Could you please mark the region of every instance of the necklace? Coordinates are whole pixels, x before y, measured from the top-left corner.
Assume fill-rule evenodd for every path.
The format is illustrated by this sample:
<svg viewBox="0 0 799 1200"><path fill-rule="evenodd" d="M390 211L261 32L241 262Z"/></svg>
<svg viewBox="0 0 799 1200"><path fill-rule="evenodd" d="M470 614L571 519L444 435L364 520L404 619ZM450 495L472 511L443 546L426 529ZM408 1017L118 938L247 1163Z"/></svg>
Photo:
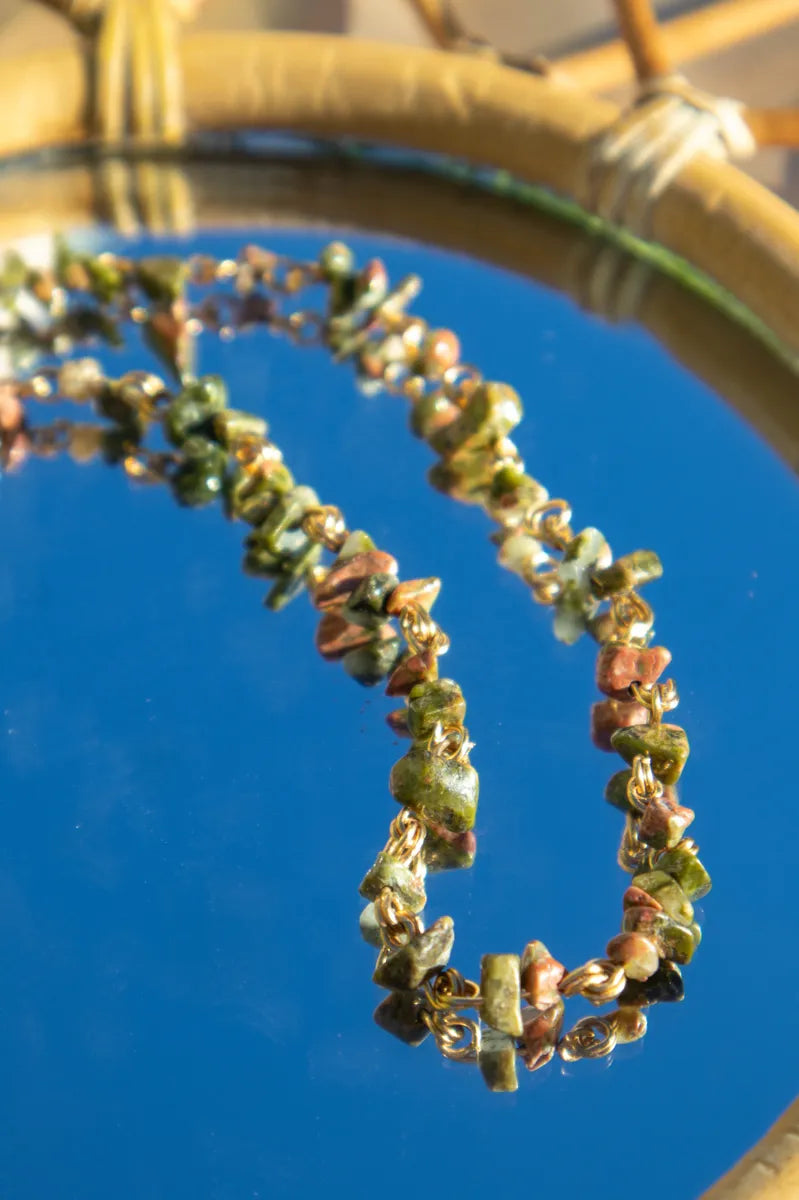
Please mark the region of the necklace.
<svg viewBox="0 0 799 1200"><path fill-rule="evenodd" d="M389 992L374 1014L379 1026L415 1046L431 1034L445 1058L475 1061L492 1091L515 1091L517 1060L535 1071L558 1054L565 1061L603 1056L646 1033L645 1007L684 995L680 966L689 962L701 937L691 904L710 890L710 880L686 831L695 814L678 802L675 788L690 750L684 730L662 720L680 701L673 681L658 682L672 655L651 643L654 615L638 590L663 572L653 551L636 551L614 560L602 534L592 527L573 532L571 508L528 474L510 434L523 415L518 393L461 363L458 338L407 312L422 283L410 275L393 288L379 259L358 268L348 247L333 242L315 262L298 263L251 245L234 260L77 256L62 246L53 271L34 270L16 258L7 261L2 280L6 344L19 371L0 390L0 428L5 466L64 451L80 462L99 456L139 482L168 484L179 504L198 507L221 499L228 517L246 522L244 570L273 581L265 603L278 610L305 589L319 614L317 650L365 686L385 682L386 695L404 700L387 721L411 746L390 771L389 790L400 806L384 846L361 882L363 936L379 949L373 980ZM192 338L204 328L226 337L258 324L299 342L322 342L338 360L352 363L362 389L396 393L411 402L410 427L439 456L430 480L454 498L480 505L495 522L499 561L527 583L535 600L554 609L554 634L569 644L588 632L599 644L596 678L602 698L592 708L592 737L598 748L618 752L626 766L611 776L604 796L625 815L618 863L634 877L623 898L622 930L608 941L605 954L567 971L538 939L519 954L486 953L476 982L449 965L455 935L449 915L423 924L428 874L473 864L478 787L461 688L438 670L450 641L430 612L441 586L437 577L401 581L396 560L291 474L261 417L230 408L222 379L190 373ZM88 339L118 340L120 325L136 321L177 381L175 386L144 370L109 379L94 358L76 358L30 370L34 356L64 356ZM106 424L59 419L38 427L29 419L28 402L55 398L89 405ZM564 1033L565 1000L576 995L613 1010L580 1019ZM309 288L325 289L325 309L284 311L285 299Z"/></svg>

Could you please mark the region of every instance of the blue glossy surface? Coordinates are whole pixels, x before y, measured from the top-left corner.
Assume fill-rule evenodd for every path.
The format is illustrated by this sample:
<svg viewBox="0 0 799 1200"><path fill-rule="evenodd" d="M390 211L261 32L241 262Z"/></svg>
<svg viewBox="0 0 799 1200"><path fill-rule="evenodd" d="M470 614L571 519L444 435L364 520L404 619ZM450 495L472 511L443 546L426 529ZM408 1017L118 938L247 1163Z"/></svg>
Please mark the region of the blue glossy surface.
<svg viewBox="0 0 799 1200"><path fill-rule="evenodd" d="M545 290L471 262L378 239L356 239L360 254L382 253L393 276L413 268L426 278L418 312L460 331L466 358L519 388L527 409L517 440L535 476L573 502L576 526L598 524L618 553L650 545L663 557L666 578L651 589L660 638L671 647L693 753L682 790L716 886L705 902L705 943L686 973L686 1002L653 1010L646 1040L603 1061L525 1074L515 1097L488 1095L475 1069L442 1062L429 1043L411 1052L373 1025L372 950L359 939L357 885L396 810L385 783L398 747L382 720L391 703L320 660L312 648L314 617L304 597L276 617L260 608L261 585L238 572L240 533L215 511L179 511L163 490L139 490L110 469L35 462L1 484L0 605L3 644L2 841L0 845L0 1063L0 1194L7 1200L135 1200L376 1195L393 1200L420 1188L449 1196L525 1194L680 1200L698 1195L791 1100L798 1072L793 1018L799 987L791 877L796 867L796 808L789 746L796 668L793 600L799 572L791 547L799 516L797 482L741 421L637 329L608 328ZM404 577L441 574L445 587L435 612L453 639L447 669L463 684L482 788L475 869L431 879L429 915L449 911L456 921L455 964L474 976L481 952L515 950L539 936L570 966L598 953L618 926L625 877L615 863L621 819L601 798L616 760L591 749L586 728L593 691L593 644L564 648L552 639L549 616L495 562L486 521L423 483L430 454L407 434L399 400L358 396L348 370L272 339L249 337L228 347L206 342L201 365L228 375L235 405L265 413L293 471L398 557ZM265 233L261 241L313 255L325 238ZM205 245L233 251L243 238L206 239ZM653 467L663 493L638 484Z"/></svg>

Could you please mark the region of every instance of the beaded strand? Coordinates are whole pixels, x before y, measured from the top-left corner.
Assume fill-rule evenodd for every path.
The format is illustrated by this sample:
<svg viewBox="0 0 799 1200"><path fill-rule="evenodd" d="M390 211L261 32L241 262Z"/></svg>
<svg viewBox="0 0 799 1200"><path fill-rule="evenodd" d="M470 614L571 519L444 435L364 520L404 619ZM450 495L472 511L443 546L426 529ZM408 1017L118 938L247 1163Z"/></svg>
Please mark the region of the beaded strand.
<svg viewBox="0 0 799 1200"><path fill-rule="evenodd" d="M691 904L710 890L710 880L686 831L694 816L674 791L690 750L684 730L662 720L680 701L674 681L658 682L672 655L651 641L654 616L638 589L661 575L661 563L652 551L637 551L614 560L602 533L591 527L574 533L570 506L529 475L510 434L523 416L518 393L461 363L458 337L406 312L421 286L413 274L392 288L379 259L357 268L348 247L333 242L316 262L298 263L250 245L234 260L75 256L62 246L54 271L34 271L11 257L0 276L0 303L6 318L2 340L19 377L0 384L0 431L4 466L19 467L26 457L67 451L79 463L100 456L141 483L166 483L180 504L200 507L221 498L227 515L248 524L243 570L273 583L265 603L278 610L305 589L319 614L316 648L366 687L385 682L386 694L404 701L387 719L392 730L412 743L391 770L389 788L400 807L383 848L361 883L363 936L379 950L373 980L389 992L374 1014L379 1025L414 1046L431 1034L445 1057L475 1061L492 1091L515 1091L517 1059L534 1071L558 1054L564 1061L607 1055L615 1045L643 1037L649 1004L683 998L680 966L689 962L701 937ZM619 754L627 766L612 776L604 795L626 817L618 863L634 877L623 898L622 931L609 940L604 955L568 971L535 939L518 954L485 954L477 983L449 965L455 928L449 915L424 925L426 875L474 862L478 786L461 687L438 672L450 640L430 614L441 585L437 578L400 581L397 561L304 485L297 485L261 417L230 408L223 380L191 374L193 338L205 328L227 337L258 324L303 343L319 342L353 365L361 389L397 393L411 402L410 427L438 456L430 482L457 499L480 505L495 523L499 562L527 583L536 602L553 607L555 635L570 644L587 632L600 644L595 681L604 698L592 707L593 743ZM65 355L92 338L115 342L124 321L137 322L177 384L144 371L109 380L93 358L31 368L42 355ZM28 418L27 400L87 402L108 425L60 420L36 427ZM565 1000L576 994L613 1010L584 1018L564 1033ZM320 285L327 293L325 309L282 312L283 298ZM152 432L161 433L161 446L144 445Z"/></svg>

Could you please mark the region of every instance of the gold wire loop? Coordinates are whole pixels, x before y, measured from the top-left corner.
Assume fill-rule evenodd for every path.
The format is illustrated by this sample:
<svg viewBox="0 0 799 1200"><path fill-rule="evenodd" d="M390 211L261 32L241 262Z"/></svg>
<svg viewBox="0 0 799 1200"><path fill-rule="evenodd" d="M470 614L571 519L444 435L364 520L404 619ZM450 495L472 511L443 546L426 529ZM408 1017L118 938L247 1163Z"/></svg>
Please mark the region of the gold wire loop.
<svg viewBox="0 0 799 1200"><path fill-rule="evenodd" d="M441 656L449 650L450 640L438 624L420 604L414 601L403 607L399 615L400 627L408 645L417 654L428 652Z"/></svg>
<svg viewBox="0 0 799 1200"><path fill-rule="evenodd" d="M542 604L551 604L555 602L560 594L562 585L558 570L559 562L550 552L543 549L537 554L525 576L526 581L530 586L535 600Z"/></svg>
<svg viewBox="0 0 799 1200"><path fill-rule="evenodd" d="M447 1033L447 1040L445 1044L440 1044L441 1051L444 1056L455 1061L473 1061L479 1052L481 1041L481 1032L479 1023L473 1019L454 1014L444 1016L443 1020Z"/></svg>
<svg viewBox="0 0 799 1200"><path fill-rule="evenodd" d="M545 545L562 552L573 538L573 532L570 525L573 510L565 499L548 499L528 509L524 519L524 526L530 533Z"/></svg>
<svg viewBox="0 0 799 1200"><path fill-rule="evenodd" d="M446 369L442 376L443 390L446 398L462 407L474 390L483 380L482 372L475 366L465 363L458 363Z"/></svg>
<svg viewBox="0 0 799 1200"><path fill-rule="evenodd" d="M599 1058L610 1054L617 1044L617 1035L612 1021L605 1017L591 1015L578 1021L568 1033L564 1035L557 1046L558 1052L564 1061L569 1062L587 1058Z"/></svg>
<svg viewBox="0 0 799 1200"><path fill-rule="evenodd" d="M670 853L676 850L693 856L697 856L700 848L698 843L693 838L687 837L680 840L675 847L672 847L670 851L664 848L653 851L651 858L651 868L655 868L659 859L666 853Z"/></svg>
<svg viewBox="0 0 799 1200"><path fill-rule="evenodd" d="M647 708L650 714L650 723L654 725L660 725L664 713L672 710L679 705L679 695L675 682L670 679L662 683L644 685L637 683L633 683L630 690L638 703Z"/></svg>
<svg viewBox="0 0 799 1200"><path fill-rule="evenodd" d="M283 456L278 447L264 438L250 436L237 439L234 452L236 460L248 475L255 477L264 476L277 464L283 463Z"/></svg>
<svg viewBox="0 0 799 1200"><path fill-rule="evenodd" d="M432 979L425 984L425 990L429 1003L436 1010L479 1007L482 1000L478 983L465 977L454 968L449 967L442 970Z"/></svg>
<svg viewBox="0 0 799 1200"><path fill-rule="evenodd" d="M420 1014L421 1018L428 1029L435 1037L438 1047L443 1056L456 1061L473 1061L479 1051L481 1042L481 1034L479 1022L456 1013L444 1011L439 1007L432 1011L422 1007Z"/></svg>
<svg viewBox="0 0 799 1200"><path fill-rule="evenodd" d="M383 851L404 865L408 865L415 860L422 861L420 855L426 837L427 829L423 821L410 809L404 807L390 825L389 838Z"/></svg>
<svg viewBox="0 0 799 1200"><path fill-rule="evenodd" d="M624 644L644 641L654 623L654 613L650 606L634 591L618 592L610 597L610 609L616 632L611 641ZM640 631L634 634L637 627Z"/></svg>
<svg viewBox="0 0 799 1200"><path fill-rule="evenodd" d="M418 915L401 906L395 893L388 887L383 887L375 902L375 911L386 945L398 946L404 944L412 937L417 935L423 931L423 924Z"/></svg>
<svg viewBox="0 0 799 1200"><path fill-rule="evenodd" d="M631 776L626 789L627 798L632 807L639 813L643 813L650 800L658 798L663 795L664 788L661 782L654 776L650 756L636 755L633 760Z"/></svg>
<svg viewBox="0 0 799 1200"><path fill-rule="evenodd" d="M306 511L302 521L302 529L312 541L319 543L334 552L338 552L344 544L349 532L343 515L340 509L332 505L312 507Z"/></svg>
<svg viewBox="0 0 799 1200"><path fill-rule="evenodd" d="M617 860L621 868L629 873L634 874L642 869L650 869L654 849L641 841L638 832L638 822L636 817L628 813L626 817L624 830L618 852Z"/></svg>
<svg viewBox="0 0 799 1200"><path fill-rule="evenodd" d="M607 959L594 959L566 974L559 984L559 990L564 996L569 997L579 994L593 1003L604 1003L614 999L620 994L626 983L623 968Z"/></svg>
<svg viewBox="0 0 799 1200"><path fill-rule="evenodd" d="M150 484L163 483L165 476L164 469L159 470L150 464L149 458L145 455L136 456L132 454L126 456L122 461L122 465L127 477L141 484Z"/></svg>
<svg viewBox="0 0 799 1200"><path fill-rule="evenodd" d="M391 394L404 397L414 403L428 395L436 393L440 388L440 381L436 379L429 379L424 375L417 373L406 363L398 361L391 361L385 364L380 381L387 391Z"/></svg>
<svg viewBox="0 0 799 1200"><path fill-rule="evenodd" d="M467 728L460 726L444 726L438 721L428 741L428 749L438 757L448 761L467 762L470 751L474 748L474 743L469 740Z"/></svg>

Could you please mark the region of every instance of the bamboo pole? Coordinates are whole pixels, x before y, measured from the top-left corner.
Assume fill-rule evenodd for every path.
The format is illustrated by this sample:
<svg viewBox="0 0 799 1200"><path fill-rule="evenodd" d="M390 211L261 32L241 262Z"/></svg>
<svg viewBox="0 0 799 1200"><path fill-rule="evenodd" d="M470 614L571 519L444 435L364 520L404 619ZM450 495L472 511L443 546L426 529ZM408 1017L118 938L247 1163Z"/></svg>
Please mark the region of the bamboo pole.
<svg viewBox="0 0 799 1200"><path fill-rule="evenodd" d="M709 8L683 15L661 25L663 46L669 59L676 64L683 64L712 53L717 53L783 27L799 19L799 0L723 0ZM606 92L631 82L634 76L633 68L624 42L619 39L601 46L556 60L555 65L587 91Z"/></svg>
<svg viewBox="0 0 799 1200"><path fill-rule="evenodd" d="M759 146L778 146L792 148L799 146L799 108L780 108L770 109L748 108L744 114L746 122Z"/></svg>
<svg viewBox="0 0 799 1200"><path fill-rule="evenodd" d="M668 74L670 70L670 61L662 29L658 22L650 0L614 0L614 6L622 35L639 81L647 81Z"/></svg>
<svg viewBox="0 0 799 1200"><path fill-rule="evenodd" d="M797 1098L751 1151L702 1196L699 1200L796 1200L799 1192L799 1102Z"/></svg>

